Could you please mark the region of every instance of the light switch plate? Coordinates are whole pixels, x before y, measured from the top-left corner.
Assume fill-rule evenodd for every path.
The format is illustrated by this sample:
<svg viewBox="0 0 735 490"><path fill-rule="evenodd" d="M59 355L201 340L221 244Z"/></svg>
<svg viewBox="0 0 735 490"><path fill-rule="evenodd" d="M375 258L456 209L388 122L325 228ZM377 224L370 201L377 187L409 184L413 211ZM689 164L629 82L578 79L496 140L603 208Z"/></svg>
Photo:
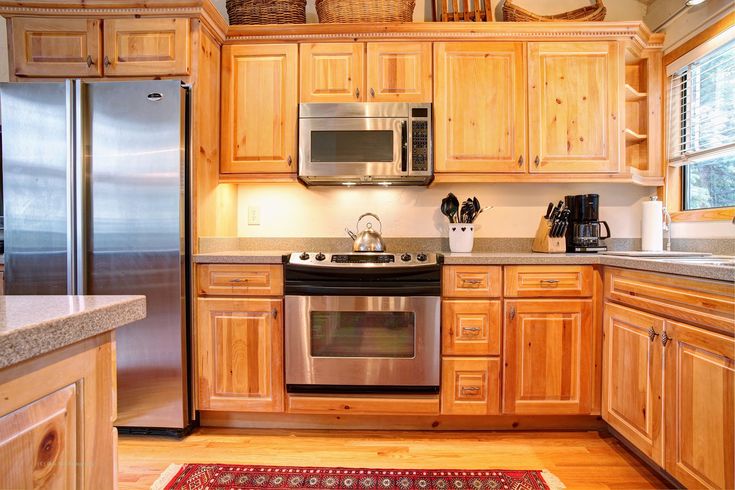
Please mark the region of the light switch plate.
<svg viewBox="0 0 735 490"><path fill-rule="evenodd" d="M248 206L248 225L260 225L260 208L257 206Z"/></svg>

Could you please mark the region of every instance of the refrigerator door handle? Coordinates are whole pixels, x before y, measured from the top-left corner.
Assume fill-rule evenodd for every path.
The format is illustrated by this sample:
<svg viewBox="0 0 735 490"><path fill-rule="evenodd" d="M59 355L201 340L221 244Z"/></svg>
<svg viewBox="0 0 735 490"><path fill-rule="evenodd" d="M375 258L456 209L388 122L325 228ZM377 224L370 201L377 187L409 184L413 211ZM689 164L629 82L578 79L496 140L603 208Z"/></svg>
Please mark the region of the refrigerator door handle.
<svg viewBox="0 0 735 490"><path fill-rule="evenodd" d="M88 204L89 189L88 185L87 158L88 129L85 116L86 108L86 84L79 80L74 83L74 140L73 144L75 156L74 164L75 194L75 212L73 216L75 232L74 238L75 244L75 267L74 272L76 285L75 294L83 295L87 293L87 250Z"/></svg>
<svg viewBox="0 0 735 490"><path fill-rule="evenodd" d="M77 159L76 142L76 126L77 122L76 109L76 92L74 81L67 80L64 87L66 99L66 135L67 147L66 182L67 226L67 243L66 249L67 259L67 294L77 294L77 260L76 237L76 163Z"/></svg>

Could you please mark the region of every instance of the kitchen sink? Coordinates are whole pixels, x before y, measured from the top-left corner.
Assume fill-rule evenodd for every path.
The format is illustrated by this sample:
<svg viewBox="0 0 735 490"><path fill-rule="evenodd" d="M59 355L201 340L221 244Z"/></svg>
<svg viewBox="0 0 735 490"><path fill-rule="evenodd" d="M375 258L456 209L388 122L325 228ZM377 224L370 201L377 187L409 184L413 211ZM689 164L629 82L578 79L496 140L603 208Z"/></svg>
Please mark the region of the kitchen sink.
<svg viewBox="0 0 735 490"><path fill-rule="evenodd" d="M731 256L706 256L704 257L677 257L655 258L651 258L651 260L681 264L702 265L726 267L735 267L735 257Z"/></svg>

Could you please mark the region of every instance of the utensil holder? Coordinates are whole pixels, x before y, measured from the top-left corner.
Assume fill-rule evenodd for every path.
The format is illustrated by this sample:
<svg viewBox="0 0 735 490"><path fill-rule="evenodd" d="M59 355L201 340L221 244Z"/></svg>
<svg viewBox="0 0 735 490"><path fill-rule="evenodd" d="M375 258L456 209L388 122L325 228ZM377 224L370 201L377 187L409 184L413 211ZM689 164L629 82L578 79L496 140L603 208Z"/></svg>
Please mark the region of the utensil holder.
<svg viewBox="0 0 735 490"><path fill-rule="evenodd" d="M449 246L451 252L462 253L468 253L472 251L474 242L474 224L464 223L449 223Z"/></svg>
<svg viewBox="0 0 735 490"><path fill-rule="evenodd" d="M562 253L566 252L566 239L564 236L558 237L550 237L549 234L553 222L542 216L532 246L532 252L549 253Z"/></svg>

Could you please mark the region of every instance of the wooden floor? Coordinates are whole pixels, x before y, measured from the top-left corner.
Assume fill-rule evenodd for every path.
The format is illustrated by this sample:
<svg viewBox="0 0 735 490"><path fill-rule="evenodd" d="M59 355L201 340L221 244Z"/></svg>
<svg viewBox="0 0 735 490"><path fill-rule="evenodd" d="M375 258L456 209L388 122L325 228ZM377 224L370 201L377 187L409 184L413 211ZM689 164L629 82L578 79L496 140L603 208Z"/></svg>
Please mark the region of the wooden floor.
<svg viewBox="0 0 735 490"><path fill-rule="evenodd" d="M119 436L119 481L121 490L147 488L170 463L226 463L280 465L450 469L547 469L560 478L567 488L602 489L635 489L668 488L662 481L610 435L590 432L394 432L227 429L200 429L184 439L144 436Z"/></svg>

